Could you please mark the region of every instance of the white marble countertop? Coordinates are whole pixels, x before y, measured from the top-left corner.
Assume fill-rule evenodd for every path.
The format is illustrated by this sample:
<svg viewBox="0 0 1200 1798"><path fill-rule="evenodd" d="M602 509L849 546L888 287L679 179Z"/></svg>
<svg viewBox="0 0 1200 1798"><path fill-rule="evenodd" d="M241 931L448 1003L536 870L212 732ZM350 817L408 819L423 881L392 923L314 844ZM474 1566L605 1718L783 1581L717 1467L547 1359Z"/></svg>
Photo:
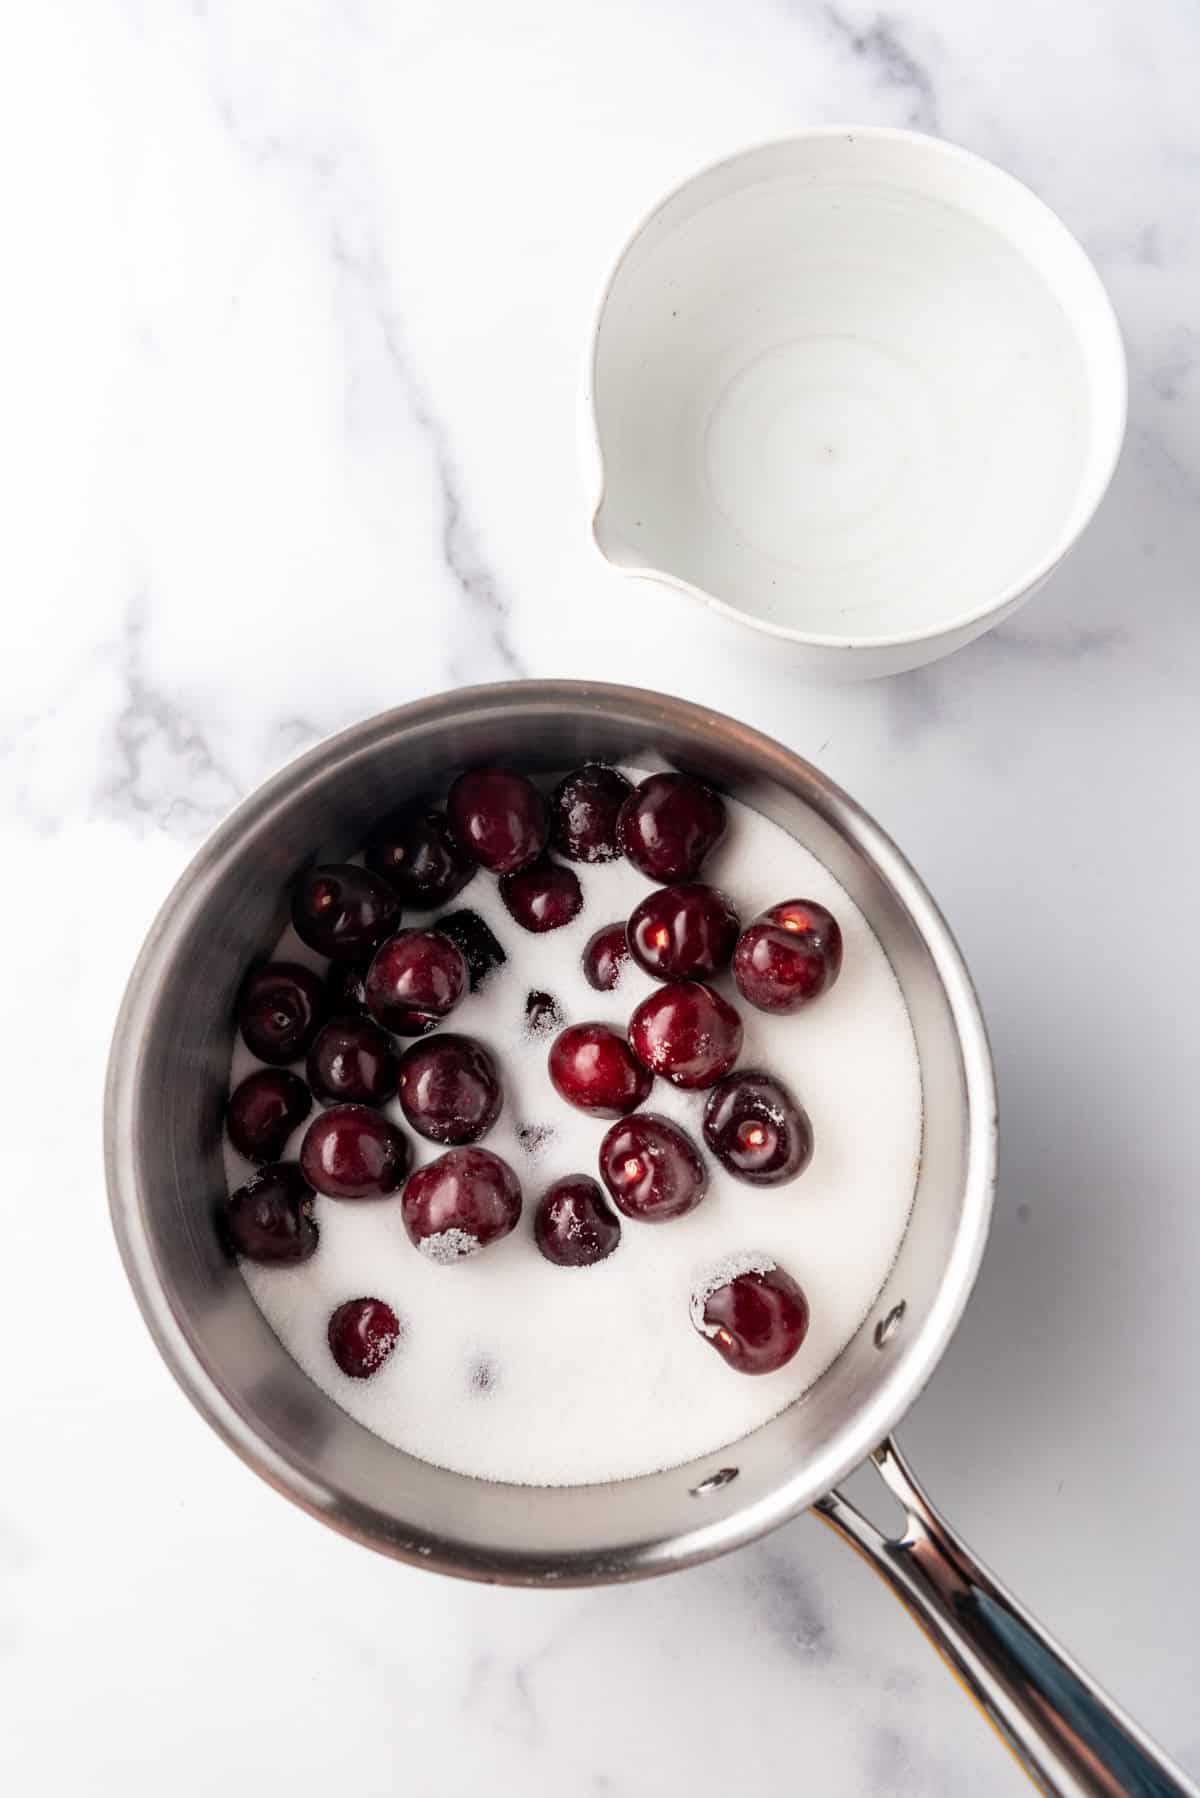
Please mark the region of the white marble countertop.
<svg viewBox="0 0 1200 1798"><path fill-rule="evenodd" d="M1003 1174L992 1242L967 1320L902 1437L936 1497L981 1552L1169 1749L1200 1774L1196 1413L1200 1352L1195 1020L1200 868L1193 823L1200 666L1200 276L1198 24L1180 0L873 8L853 0L613 0L603 8L532 0L233 5L232 0L25 7L3 71L9 150L4 408L11 498L0 543L7 639L0 675L7 993L0 1330L5 1477L0 1495L0 1786L15 1793L495 1794L821 1793L1003 1795L1025 1786L913 1628L851 1556L806 1518L726 1562L635 1589L540 1595L459 1586L370 1557L281 1503L221 1446L171 1384L128 1297L108 1228L98 1153L101 1076L115 1005L146 924L202 833L275 764L351 719L450 684L523 674L585 674L657 685L728 710L785 739L849 787L902 842L943 904L979 979L1002 1084ZM1021 617L937 668L868 687L817 691L727 660L667 601L653 611L588 551L574 462L573 413L579 356L599 280L628 223L665 185L713 154L794 126L827 120L917 124L995 157L1047 197L1098 260L1128 336L1133 404L1124 465L1086 543Z"/></svg>

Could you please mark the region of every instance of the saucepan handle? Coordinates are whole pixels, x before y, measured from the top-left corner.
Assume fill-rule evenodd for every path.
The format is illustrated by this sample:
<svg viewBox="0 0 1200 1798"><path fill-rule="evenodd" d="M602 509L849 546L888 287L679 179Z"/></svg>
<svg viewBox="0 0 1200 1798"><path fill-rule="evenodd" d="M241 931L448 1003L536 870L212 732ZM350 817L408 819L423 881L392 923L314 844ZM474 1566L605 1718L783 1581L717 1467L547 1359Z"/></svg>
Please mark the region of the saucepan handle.
<svg viewBox="0 0 1200 1798"><path fill-rule="evenodd" d="M886 1537L837 1491L818 1503L817 1512L873 1565L960 1678L1038 1788L1059 1798L1198 1798L1198 1790L1038 1625L977 1560L930 1503L891 1438L876 1451L872 1461L906 1514L906 1528L899 1538Z"/></svg>

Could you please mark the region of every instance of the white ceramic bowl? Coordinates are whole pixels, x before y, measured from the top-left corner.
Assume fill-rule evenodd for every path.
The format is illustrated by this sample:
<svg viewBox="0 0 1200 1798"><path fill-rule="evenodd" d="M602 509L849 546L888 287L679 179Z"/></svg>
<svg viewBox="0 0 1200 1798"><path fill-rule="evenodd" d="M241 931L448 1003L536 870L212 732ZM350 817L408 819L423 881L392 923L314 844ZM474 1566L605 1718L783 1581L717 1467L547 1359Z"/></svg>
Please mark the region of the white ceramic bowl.
<svg viewBox="0 0 1200 1798"><path fill-rule="evenodd" d="M1126 363L1113 310L1092 264L1055 214L1015 179L971 153L918 133L874 128L813 130L740 153L703 171L662 200L622 251L600 305L585 386L585 448L596 545L614 567L679 587L810 672L851 679L909 669L964 645L1027 599L1076 541L1102 497L1118 458L1126 414Z"/></svg>

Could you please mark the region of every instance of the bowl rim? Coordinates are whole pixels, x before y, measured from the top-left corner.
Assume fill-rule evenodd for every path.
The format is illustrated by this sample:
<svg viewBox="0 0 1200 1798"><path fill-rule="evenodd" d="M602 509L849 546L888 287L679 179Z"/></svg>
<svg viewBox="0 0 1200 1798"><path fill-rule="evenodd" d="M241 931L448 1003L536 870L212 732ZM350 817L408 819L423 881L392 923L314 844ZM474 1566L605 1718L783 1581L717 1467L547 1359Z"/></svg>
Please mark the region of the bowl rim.
<svg viewBox="0 0 1200 1798"><path fill-rule="evenodd" d="M1128 366L1123 338L1111 298L1090 256L1065 222L1041 196L1005 168L974 151L930 133L894 126L834 124L804 127L767 137L709 159L658 196L642 213L612 260L593 311L584 375L585 485L590 507L588 532L593 548L605 565L631 578L659 581L732 621L769 638L825 651L878 651L939 644L975 627L986 628L1022 602L1060 565L1086 531L1111 484L1125 441L1128 413ZM655 564L615 563L600 544L598 527L609 483L596 412L596 365L603 320L617 279L642 235L660 214L687 189L723 169L775 149L822 140L865 139L884 143L919 144L972 172L1024 196L1077 255L1085 282L1091 281L1098 325L1107 339L1106 360L1116 402L1111 436L1090 482L1078 494L1050 550L997 596L935 626L869 635L813 631L764 619ZM1075 336L1072 314L1065 315Z"/></svg>
<svg viewBox="0 0 1200 1798"><path fill-rule="evenodd" d="M985 1024L966 963L941 912L903 853L857 802L795 751L720 711L645 689L575 680L521 680L442 692L368 717L322 740L269 775L209 832L161 905L135 961L115 1023L104 1095L104 1158L112 1227L132 1293L167 1369L203 1418L247 1466L287 1499L351 1539L410 1564L489 1583L575 1586L648 1577L699 1562L751 1541L801 1512L858 1465L896 1425L926 1385L948 1346L973 1289L988 1236L997 1172L996 1079ZM935 1301L920 1333L886 1384L851 1416L818 1470L802 1461L755 1505L626 1547L618 1559L584 1552L530 1557L483 1553L454 1536L402 1540L396 1519L306 1471L284 1444L256 1429L192 1339L161 1278L143 1210L139 1169L127 1147L143 1078L144 1023L158 983L162 950L197 906L196 891L206 869L233 847L249 819L269 814L334 758L358 756L406 725L447 721L459 707L513 703L598 705L653 726L733 735L766 764L798 764L831 813L895 889L929 947L951 1006L962 1052L969 1131L963 1209Z"/></svg>

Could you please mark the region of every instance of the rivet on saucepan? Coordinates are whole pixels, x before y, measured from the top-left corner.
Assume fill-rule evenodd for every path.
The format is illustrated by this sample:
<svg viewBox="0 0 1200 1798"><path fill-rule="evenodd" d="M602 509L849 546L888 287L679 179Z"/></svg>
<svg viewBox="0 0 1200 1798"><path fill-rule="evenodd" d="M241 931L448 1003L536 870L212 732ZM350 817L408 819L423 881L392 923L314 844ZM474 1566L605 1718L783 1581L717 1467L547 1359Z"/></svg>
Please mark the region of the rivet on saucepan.
<svg viewBox="0 0 1200 1798"><path fill-rule="evenodd" d="M906 1301L901 1300L882 1318L876 1323L874 1335L876 1349L883 1349L895 1332L906 1311Z"/></svg>
<svg viewBox="0 0 1200 1798"><path fill-rule="evenodd" d="M694 1487L689 1490L692 1497L705 1497L729 1484L738 1476L739 1469L735 1467L723 1467L701 1481Z"/></svg>

